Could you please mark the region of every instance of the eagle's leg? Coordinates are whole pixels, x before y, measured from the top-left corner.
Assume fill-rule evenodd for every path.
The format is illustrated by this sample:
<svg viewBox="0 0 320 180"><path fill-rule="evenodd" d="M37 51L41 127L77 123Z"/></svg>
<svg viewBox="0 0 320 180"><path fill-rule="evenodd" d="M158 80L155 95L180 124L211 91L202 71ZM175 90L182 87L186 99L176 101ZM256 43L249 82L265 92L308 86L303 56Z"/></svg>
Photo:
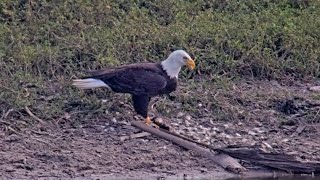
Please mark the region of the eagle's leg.
<svg viewBox="0 0 320 180"><path fill-rule="evenodd" d="M144 118L145 118L145 124L149 125L149 124L153 123L148 115L148 104L149 106L150 97L142 95L132 95L132 97L134 109L136 112L136 113L140 115Z"/></svg>
<svg viewBox="0 0 320 180"><path fill-rule="evenodd" d="M141 96L133 95L132 94L133 105L136 112L144 118L145 118L145 124L149 125L151 124L157 128L157 126L153 125L152 122L151 118L148 115L148 108L149 102L151 98L152 97L147 96L139 95Z"/></svg>

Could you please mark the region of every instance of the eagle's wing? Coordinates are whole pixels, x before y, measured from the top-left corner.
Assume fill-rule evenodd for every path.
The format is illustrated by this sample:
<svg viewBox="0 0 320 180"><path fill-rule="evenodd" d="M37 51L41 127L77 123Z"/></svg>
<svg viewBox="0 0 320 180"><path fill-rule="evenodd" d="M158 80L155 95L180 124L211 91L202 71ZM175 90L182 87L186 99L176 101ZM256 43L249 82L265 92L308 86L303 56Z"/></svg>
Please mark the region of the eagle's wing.
<svg viewBox="0 0 320 180"><path fill-rule="evenodd" d="M107 80L109 85L123 92L130 93L136 95L150 95L148 96L156 95L163 89L164 89L167 84L167 82L165 78L155 71L151 69L139 68L129 68L116 73L115 74L115 75Z"/></svg>

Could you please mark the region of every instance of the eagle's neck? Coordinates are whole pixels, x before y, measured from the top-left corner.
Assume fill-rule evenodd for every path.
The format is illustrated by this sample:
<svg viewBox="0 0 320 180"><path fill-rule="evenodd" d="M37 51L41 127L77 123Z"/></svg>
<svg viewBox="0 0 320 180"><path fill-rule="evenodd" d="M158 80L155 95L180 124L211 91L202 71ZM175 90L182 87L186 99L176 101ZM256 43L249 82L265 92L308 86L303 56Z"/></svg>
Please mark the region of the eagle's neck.
<svg viewBox="0 0 320 180"><path fill-rule="evenodd" d="M165 60L161 62L161 63L163 70L165 70L167 74L170 78L178 78L178 75L181 69L181 65L169 57Z"/></svg>

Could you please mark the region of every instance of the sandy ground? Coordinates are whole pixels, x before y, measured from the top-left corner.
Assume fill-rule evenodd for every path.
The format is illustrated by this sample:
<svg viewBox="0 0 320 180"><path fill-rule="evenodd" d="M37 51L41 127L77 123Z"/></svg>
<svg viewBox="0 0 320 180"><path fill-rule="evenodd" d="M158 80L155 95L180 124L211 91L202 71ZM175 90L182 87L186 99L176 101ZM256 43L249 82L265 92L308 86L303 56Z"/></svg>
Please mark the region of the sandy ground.
<svg viewBox="0 0 320 180"><path fill-rule="evenodd" d="M126 122L109 119L89 120L82 121L77 127L72 126L72 116L55 123L40 124L18 131L10 126L14 119L2 119L0 135L0 174L3 179L54 179L59 178L96 179L129 178L162 179L204 178L225 179L235 176L226 172L209 160L171 143L153 136L123 141L119 140L121 136L141 132ZM320 105L317 99L313 98L315 93L307 90L310 85L285 85L262 82L248 83L241 82L237 84L232 100L238 98L243 111L248 112L244 118L232 119L228 121L217 121L213 118L201 116L191 118L183 114L169 120L173 127L178 132L186 136L196 136L194 131L201 131L204 136L194 137L195 140L199 139L208 140L207 143L219 147L230 145L258 145L267 151L284 152L295 155L297 159L311 161L320 161L319 126L320 117L319 113ZM290 96L278 96L274 97L269 93L282 92L290 93ZM248 99L249 95L257 98ZM258 100L260 95L264 101Z"/></svg>
<svg viewBox="0 0 320 180"><path fill-rule="evenodd" d="M48 133L32 131L27 135L21 135L13 134L1 138L1 162L0 167L2 175L9 178L34 177L89 177L112 175L133 177L147 175L151 177L159 177L168 175L187 174L200 174L210 172L221 172L221 169L206 159L198 156L189 151L184 150L176 146L171 143L151 136L146 138L128 140L123 142L118 139L118 133L133 133L135 130L125 128L121 126L115 128L115 131L110 131L100 126L84 127L76 129L60 129L54 133ZM49 131L53 130L53 127L49 127Z"/></svg>

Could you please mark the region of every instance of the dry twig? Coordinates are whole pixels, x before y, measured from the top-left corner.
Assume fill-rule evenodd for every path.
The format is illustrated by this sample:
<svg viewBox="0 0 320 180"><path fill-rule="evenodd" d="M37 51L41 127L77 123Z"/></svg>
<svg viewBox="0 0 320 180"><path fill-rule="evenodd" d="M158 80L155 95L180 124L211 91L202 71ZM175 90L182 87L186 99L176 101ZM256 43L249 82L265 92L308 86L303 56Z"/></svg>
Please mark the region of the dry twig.
<svg viewBox="0 0 320 180"><path fill-rule="evenodd" d="M299 125L295 132L289 137L295 137L293 136L299 135L304 131L307 126L308 125L303 124Z"/></svg>
<svg viewBox="0 0 320 180"><path fill-rule="evenodd" d="M6 121L5 120L9 114L13 111L13 109L9 109L7 112L3 111L3 113L0 119L0 122L9 126L12 126L12 124Z"/></svg>
<svg viewBox="0 0 320 180"><path fill-rule="evenodd" d="M45 135L53 137L55 136L47 132L43 132L32 130L30 131L32 132L39 135Z"/></svg>
<svg viewBox="0 0 320 180"><path fill-rule="evenodd" d="M12 126L12 124L3 120L0 120L0 123L7 124L5 125Z"/></svg>
<svg viewBox="0 0 320 180"><path fill-rule="evenodd" d="M39 118L33 114L27 106L25 106L25 109L26 111L29 115L40 123L45 124L45 121Z"/></svg>
<svg viewBox="0 0 320 180"><path fill-rule="evenodd" d="M20 133L11 127L9 126L7 126L8 130L9 130L18 135L23 136L25 135L21 133Z"/></svg>
<svg viewBox="0 0 320 180"><path fill-rule="evenodd" d="M11 112L15 110L14 109L10 109L5 113L4 113L2 117L0 119L2 120L6 119Z"/></svg>
<svg viewBox="0 0 320 180"><path fill-rule="evenodd" d="M124 136L120 137L120 140L123 141L131 139L139 138L144 137L152 135L151 134L147 132L141 132L143 133L132 134L134 135Z"/></svg>

